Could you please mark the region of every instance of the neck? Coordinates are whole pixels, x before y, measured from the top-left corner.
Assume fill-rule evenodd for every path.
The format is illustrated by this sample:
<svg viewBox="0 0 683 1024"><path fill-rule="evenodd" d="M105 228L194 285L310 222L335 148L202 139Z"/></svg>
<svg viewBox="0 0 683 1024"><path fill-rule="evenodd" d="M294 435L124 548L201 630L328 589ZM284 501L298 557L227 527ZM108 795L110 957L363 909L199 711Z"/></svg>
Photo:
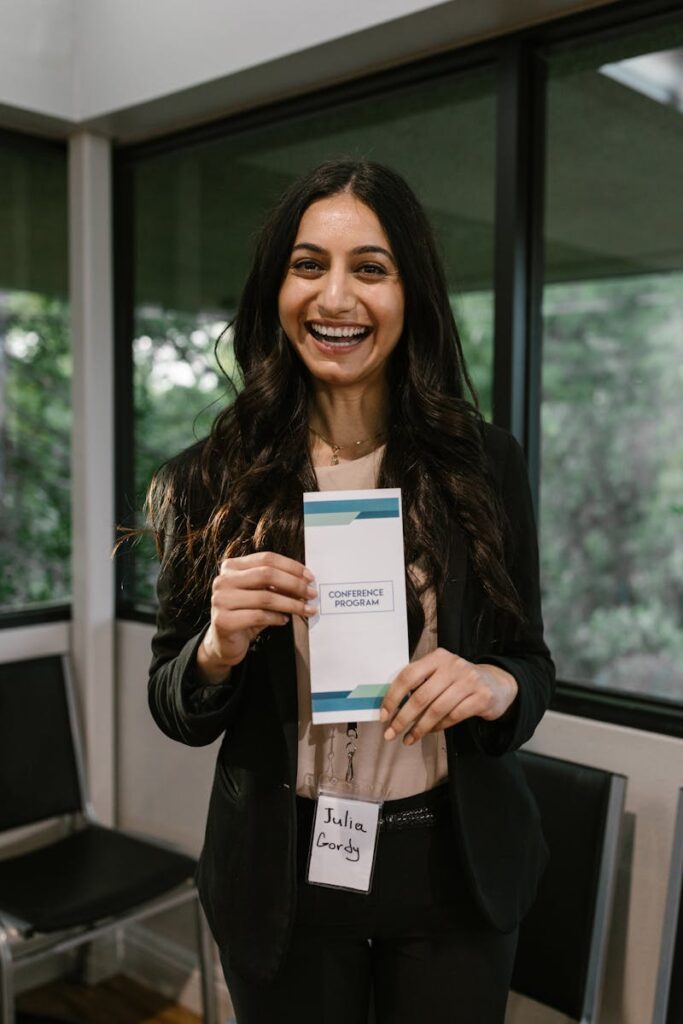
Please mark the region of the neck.
<svg viewBox="0 0 683 1024"><path fill-rule="evenodd" d="M356 458L366 454L382 442L383 438L376 435L385 430L387 424L388 402L385 389L371 391L366 390L319 387L314 391L309 408L309 424L312 430L340 449L339 458L343 460ZM326 448L329 454L329 446L314 435L312 449ZM365 442L357 446L358 441Z"/></svg>

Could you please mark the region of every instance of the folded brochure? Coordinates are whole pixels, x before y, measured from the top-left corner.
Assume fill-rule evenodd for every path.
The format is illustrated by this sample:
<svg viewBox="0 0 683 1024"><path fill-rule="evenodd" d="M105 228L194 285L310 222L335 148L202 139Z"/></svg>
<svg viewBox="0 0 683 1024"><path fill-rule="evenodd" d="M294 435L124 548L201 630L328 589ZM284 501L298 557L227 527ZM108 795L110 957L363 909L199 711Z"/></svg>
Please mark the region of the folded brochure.
<svg viewBox="0 0 683 1024"><path fill-rule="evenodd" d="M307 567L314 573L318 590L318 613L308 621L313 724L379 720L380 705L390 682L409 661L401 495L400 488L311 492L304 493L305 558Z"/></svg>

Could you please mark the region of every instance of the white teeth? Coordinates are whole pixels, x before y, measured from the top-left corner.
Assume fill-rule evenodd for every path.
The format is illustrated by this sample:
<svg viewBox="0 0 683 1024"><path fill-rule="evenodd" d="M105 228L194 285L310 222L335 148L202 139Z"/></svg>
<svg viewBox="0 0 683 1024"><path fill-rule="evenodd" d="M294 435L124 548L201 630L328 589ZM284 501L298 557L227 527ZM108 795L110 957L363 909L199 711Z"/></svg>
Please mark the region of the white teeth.
<svg viewBox="0 0 683 1024"><path fill-rule="evenodd" d="M311 324L316 333L325 337L336 338L345 338L358 337L367 333L367 328L359 327L332 327L327 325L317 324Z"/></svg>

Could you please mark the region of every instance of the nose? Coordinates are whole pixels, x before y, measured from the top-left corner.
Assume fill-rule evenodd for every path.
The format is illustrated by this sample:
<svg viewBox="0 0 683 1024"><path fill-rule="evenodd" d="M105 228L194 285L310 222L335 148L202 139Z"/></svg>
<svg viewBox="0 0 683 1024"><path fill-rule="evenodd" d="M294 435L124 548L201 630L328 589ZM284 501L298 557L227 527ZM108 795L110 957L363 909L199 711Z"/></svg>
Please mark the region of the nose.
<svg viewBox="0 0 683 1024"><path fill-rule="evenodd" d="M321 287L318 297L318 305L321 316L333 318L347 312L355 306L355 299L352 289L352 280L343 267L331 267L321 280Z"/></svg>

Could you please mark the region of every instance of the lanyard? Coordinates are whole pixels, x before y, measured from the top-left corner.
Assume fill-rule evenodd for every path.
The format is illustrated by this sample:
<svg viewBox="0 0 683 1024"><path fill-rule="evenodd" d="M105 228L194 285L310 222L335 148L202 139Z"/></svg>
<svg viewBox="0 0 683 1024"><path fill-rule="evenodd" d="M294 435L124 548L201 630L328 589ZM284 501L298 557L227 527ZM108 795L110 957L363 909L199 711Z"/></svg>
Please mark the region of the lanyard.
<svg viewBox="0 0 683 1024"><path fill-rule="evenodd" d="M347 769L345 781L349 783L353 782L354 776L353 758L357 750L357 744L358 734L357 723L349 723L346 730L347 740L346 746L347 764Z"/></svg>

